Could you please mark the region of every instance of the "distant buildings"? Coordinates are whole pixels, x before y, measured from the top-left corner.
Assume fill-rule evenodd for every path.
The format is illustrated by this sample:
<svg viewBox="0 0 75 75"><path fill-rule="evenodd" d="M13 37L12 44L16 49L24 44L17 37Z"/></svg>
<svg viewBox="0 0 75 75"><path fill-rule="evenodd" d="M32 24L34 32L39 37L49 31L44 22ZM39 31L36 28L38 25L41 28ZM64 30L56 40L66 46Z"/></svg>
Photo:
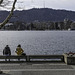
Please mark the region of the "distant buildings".
<svg viewBox="0 0 75 75"><path fill-rule="evenodd" d="M71 30L75 30L75 22L72 22L71 26Z"/></svg>
<svg viewBox="0 0 75 75"><path fill-rule="evenodd" d="M5 30L25 30L25 27L24 23L20 22L17 22L13 23L8 23L2 28Z"/></svg>
<svg viewBox="0 0 75 75"><path fill-rule="evenodd" d="M19 21L12 23L8 23L2 28L5 30L71 30L69 29L74 30L75 30L75 22L72 21L68 19L64 19L64 21L62 22L50 22L52 21L44 22L40 22L37 20L30 23L18 22Z"/></svg>

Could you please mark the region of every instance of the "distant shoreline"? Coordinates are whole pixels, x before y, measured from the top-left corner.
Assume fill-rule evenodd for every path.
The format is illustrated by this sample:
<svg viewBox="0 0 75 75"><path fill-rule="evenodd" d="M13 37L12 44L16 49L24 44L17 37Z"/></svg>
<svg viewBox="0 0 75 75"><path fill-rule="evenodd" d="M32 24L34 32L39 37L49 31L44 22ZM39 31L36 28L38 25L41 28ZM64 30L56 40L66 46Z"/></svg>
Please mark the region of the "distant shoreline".
<svg viewBox="0 0 75 75"><path fill-rule="evenodd" d="M75 31L75 30L0 30L1 31Z"/></svg>

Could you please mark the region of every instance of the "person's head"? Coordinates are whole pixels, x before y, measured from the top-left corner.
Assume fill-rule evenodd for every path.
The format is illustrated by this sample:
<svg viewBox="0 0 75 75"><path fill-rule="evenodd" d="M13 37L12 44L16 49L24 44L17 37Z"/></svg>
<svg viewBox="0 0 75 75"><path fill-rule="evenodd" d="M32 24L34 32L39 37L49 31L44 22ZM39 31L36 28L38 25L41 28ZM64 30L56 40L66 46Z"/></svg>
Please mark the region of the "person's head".
<svg viewBox="0 0 75 75"><path fill-rule="evenodd" d="M8 45L5 46L8 47Z"/></svg>
<svg viewBox="0 0 75 75"><path fill-rule="evenodd" d="M20 43L17 47L21 47Z"/></svg>

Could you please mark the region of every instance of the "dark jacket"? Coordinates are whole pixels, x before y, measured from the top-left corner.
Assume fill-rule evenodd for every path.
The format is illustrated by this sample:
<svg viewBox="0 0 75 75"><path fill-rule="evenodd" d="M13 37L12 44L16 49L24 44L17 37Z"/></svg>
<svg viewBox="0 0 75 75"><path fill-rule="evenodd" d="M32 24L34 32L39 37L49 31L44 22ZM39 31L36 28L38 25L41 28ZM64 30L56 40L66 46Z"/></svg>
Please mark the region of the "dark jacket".
<svg viewBox="0 0 75 75"><path fill-rule="evenodd" d="M9 47L5 47L3 51L3 55L7 55L7 54L11 55L11 51Z"/></svg>

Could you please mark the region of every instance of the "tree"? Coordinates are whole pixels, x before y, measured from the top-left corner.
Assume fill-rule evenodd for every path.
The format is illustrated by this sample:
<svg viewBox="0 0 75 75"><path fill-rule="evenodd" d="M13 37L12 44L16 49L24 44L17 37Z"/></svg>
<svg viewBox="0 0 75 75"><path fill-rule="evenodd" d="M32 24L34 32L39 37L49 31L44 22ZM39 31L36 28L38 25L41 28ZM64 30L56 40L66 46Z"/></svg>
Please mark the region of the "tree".
<svg viewBox="0 0 75 75"><path fill-rule="evenodd" d="M3 0L0 0L0 6L3 2Z"/></svg>
<svg viewBox="0 0 75 75"><path fill-rule="evenodd" d="M10 12L6 19L0 24L0 29L9 21L13 14L14 8L15 10L15 5L17 1L18 0L14 0L11 11ZM3 2L3 0L0 0L0 6Z"/></svg>

